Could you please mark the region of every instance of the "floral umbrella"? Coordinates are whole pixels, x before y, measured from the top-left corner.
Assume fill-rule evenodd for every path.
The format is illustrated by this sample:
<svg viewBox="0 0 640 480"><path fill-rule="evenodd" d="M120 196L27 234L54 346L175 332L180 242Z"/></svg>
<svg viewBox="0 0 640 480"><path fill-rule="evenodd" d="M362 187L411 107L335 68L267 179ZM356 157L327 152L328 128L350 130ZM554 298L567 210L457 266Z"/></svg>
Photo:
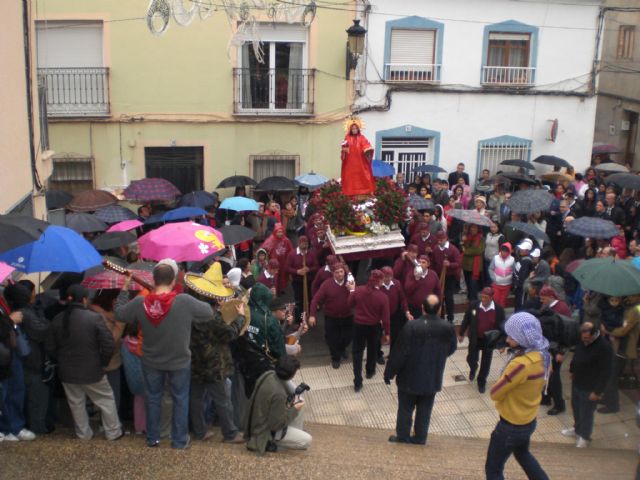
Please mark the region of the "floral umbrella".
<svg viewBox="0 0 640 480"><path fill-rule="evenodd" d="M141 258L159 261L165 258L171 258L178 262L185 261L200 261L224 248L224 242L222 234L213 228L190 222L168 223L144 235L138 239Z"/></svg>

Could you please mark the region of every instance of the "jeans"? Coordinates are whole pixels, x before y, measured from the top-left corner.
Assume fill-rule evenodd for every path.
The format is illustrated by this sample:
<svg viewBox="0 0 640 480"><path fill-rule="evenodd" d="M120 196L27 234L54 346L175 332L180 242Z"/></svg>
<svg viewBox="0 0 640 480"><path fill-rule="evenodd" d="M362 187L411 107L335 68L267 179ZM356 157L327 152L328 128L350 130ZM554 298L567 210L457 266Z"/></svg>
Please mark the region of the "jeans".
<svg viewBox="0 0 640 480"><path fill-rule="evenodd" d="M332 317L325 314L325 337L330 351L331 359L334 361L339 361L343 353L348 347L351 342L353 335L353 316L343 317Z"/></svg>
<svg viewBox="0 0 640 480"><path fill-rule="evenodd" d="M560 371L562 364L555 361L555 357L552 361L552 371L549 378L548 391L547 397L553 400L553 404L555 408L562 410L566 408L565 402L563 396L562 384L561 382Z"/></svg>
<svg viewBox="0 0 640 480"><path fill-rule="evenodd" d="M401 441L419 444L425 444L427 439L428 432L431 414L435 397L435 393L421 395L417 395L398 390L398 407L396 427L396 434L399 440ZM415 436L411 437L412 417L415 409L415 419L413 423Z"/></svg>
<svg viewBox="0 0 640 480"><path fill-rule="evenodd" d="M490 371L492 360L493 350L486 347L484 338L478 338L475 346L470 345L468 350L467 361L470 368L470 373L476 374L478 366L478 360L482 351L482 355L480 363L480 369L477 376L477 382L479 386L485 386L486 384L487 377Z"/></svg>
<svg viewBox="0 0 640 480"><path fill-rule="evenodd" d="M0 433L17 435L26 425L24 412L25 396L25 386L22 360L14 351L12 351L11 372L11 376L2 382L2 392L3 398L0 402L4 404L3 414L0 418Z"/></svg>
<svg viewBox="0 0 640 480"><path fill-rule="evenodd" d="M143 372L145 385L147 428L147 442L152 443L160 441L160 421L161 403L165 387L165 380L168 376L170 385L171 395L173 403L172 411L171 442L172 448L183 448L187 446L189 441L188 430L188 418L191 371L190 366L183 369L171 371L163 370L158 370L143 364Z"/></svg>
<svg viewBox="0 0 640 480"><path fill-rule="evenodd" d="M463 270L466 286L467 284L467 296L468 300L472 301L477 300L478 296L478 292L479 284L480 280L473 278L472 271Z"/></svg>
<svg viewBox="0 0 640 480"><path fill-rule="evenodd" d="M37 434L41 434L48 433L47 422L47 413L49 405L49 398L51 394L49 385L42 382L42 375L40 371L35 371L28 369L24 369L24 375L26 390L26 412L27 428L31 431Z"/></svg>
<svg viewBox="0 0 640 480"><path fill-rule="evenodd" d="M574 419L574 426L576 435L581 437L586 440L590 441L593 428L594 414L597 406L597 402L588 400L588 397L591 392L584 391L579 389L574 385L572 385L572 392L571 401Z"/></svg>
<svg viewBox="0 0 640 480"><path fill-rule="evenodd" d="M538 462L529 450L530 438L536 427L536 422L535 420L528 424L524 425L512 425L501 418L491 435L485 466L486 480L504 480L504 466L511 454L513 454L516 460L520 465L530 480L548 480L548 477Z"/></svg>
<svg viewBox="0 0 640 480"><path fill-rule="evenodd" d="M239 431L233 420L233 409L230 398L227 392L225 379L214 382L205 384L196 382L192 382L191 386L190 409L190 415L193 432L197 439L202 439L207 432L208 427L205 417L205 401L210 400L213 402L220 424L224 439L229 440L233 439Z"/></svg>
<svg viewBox="0 0 640 480"><path fill-rule="evenodd" d="M366 371L367 375L374 375L376 371L376 366L378 342L378 332L377 325L364 325L355 323L354 328L354 332L352 350L353 361L354 381L354 386L361 386L363 382L362 373L362 363L365 346L367 350Z"/></svg>

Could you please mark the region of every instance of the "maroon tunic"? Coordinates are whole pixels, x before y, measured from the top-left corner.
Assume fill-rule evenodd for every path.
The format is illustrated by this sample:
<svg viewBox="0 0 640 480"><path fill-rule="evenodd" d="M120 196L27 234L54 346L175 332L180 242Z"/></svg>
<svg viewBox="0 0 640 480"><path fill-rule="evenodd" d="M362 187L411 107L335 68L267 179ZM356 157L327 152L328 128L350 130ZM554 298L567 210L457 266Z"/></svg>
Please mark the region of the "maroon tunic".
<svg viewBox="0 0 640 480"><path fill-rule="evenodd" d="M421 308L427 296L431 294L435 294L441 299L442 295L439 278L433 270L429 269L424 277L416 280L414 275L408 276L406 280L405 291L406 289L407 300L409 305L415 308Z"/></svg>
<svg viewBox="0 0 640 480"><path fill-rule="evenodd" d="M315 295L319 289L326 279L332 278L332 272L325 267L320 269L316 274L313 281L311 288L311 296Z"/></svg>
<svg viewBox="0 0 640 480"><path fill-rule="evenodd" d="M257 283L261 283L266 286L270 289L276 287L276 281L277 277L273 277L267 278L264 270L258 277L256 281Z"/></svg>
<svg viewBox="0 0 640 480"><path fill-rule="evenodd" d="M394 278L398 279L402 284L404 287L405 285L406 277L413 274L416 264L411 261L405 257L403 260L402 256L395 260L394 264L393 269Z"/></svg>
<svg viewBox="0 0 640 480"><path fill-rule="evenodd" d="M551 309L554 312L564 316L571 317L572 315L571 311L569 307L564 301L560 300L559 299Z"/></svg>
<svg viewBox="0 0 640 480"><path fill-rule="evenodd" d="M443 250L437 244L433 250L432 256L433 260L433 267L439 279L443 267L445 258L451 263L447 269L446 276L453 276L457 279L460 279L462 257L458 249L453 244L449 243L449 246Z"/></svg>
<svg viewBox="0 0 640 480"><path fill-rule="evenodd" d="M380 289L388 298L389 302L389 307L390 315L394 315L400 307L403 314L408 311L408 307L407 298L400 282L396 280L392 280L391 286L388 288L384 285L381 286Z"/></svg>
<svg viewBox="0 0 640 480"><path fill-rule="evenodd" d="M426 251L426 248L429 247L433 250L437 247L437 241L434 235L430 234L428 238L424 241L420 233L416 233L410 238L409 244L415 244L418 248L418 255L427 254L430 258L432 262L432 253Z"/></svg>
<svg viewBox="0 0 640 480"><path fill-rule="evenodd" d="M310 308L310 315L316 317L318 306L322 304L325 315L332 317L342 318L352 316L352 311L349 302L349 298L350 294L345 282L340 286L332 277L325 280L319 288L317 292L313 297Z"/></svg>
<svg viewBox="0 0 640 480"><path fill-rule="evenodd" d="M315 253L311 249L304 255L297 253L297 250L293 250L287 255L285 270L291 277L294 282L303 282L303 276L297 274L297 270L303 268L303 258L306 259L306 266L310 269L307 275L308 281L309 281L318 269Z"/></svg>
<svg viewBox="0 0 640 480"><path fill-rule="evenodd" d="M354 320L356 324L367 325L376 325L381 324L386 335L390 335L390 321L389 302L387 296L378 289L367 286L356 287L354 292L350 293L348 301L350 307L354 309Z"/></svg>

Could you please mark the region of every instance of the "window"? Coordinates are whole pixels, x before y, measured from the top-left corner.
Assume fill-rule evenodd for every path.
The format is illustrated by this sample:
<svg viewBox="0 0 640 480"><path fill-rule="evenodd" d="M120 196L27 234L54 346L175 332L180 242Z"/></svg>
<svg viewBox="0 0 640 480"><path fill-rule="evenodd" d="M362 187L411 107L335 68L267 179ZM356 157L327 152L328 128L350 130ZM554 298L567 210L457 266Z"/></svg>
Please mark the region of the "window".
<svg viewBox="0 0 640 480"><path fill-rule="evenodd" d="M271 155L254 155L250 156L250 162L252 170L252 178L259 182L263 179L272 176L281 176L292 179L296 176L297 168L300 162L300 157L297 155L283 155L273 154Z"/></svg>
<svg viewBox="0 0 640 480"><path fill-rule="evenodd" d="M525 86L534 84L535 63L537 48L537 28L528 26L513 20L485 27L482 77L481 81L485 85L516 85Z"/></svg>
<svg viewBox="0 0 640 480"><path fill-rule="evenodd" d="M517 159L529 161L531 152L531 140L524 139L510 136L503 136L490 139L483 140L479 142L477 171L478 173L487 168L493 176L497 171L509 171L516 170L516 167L512 167L500 165L503 160Z"/></svg>
<svg viewBox="0 0 640 480"><path fill-rule="evenodd" d="M413 182L415 176L414 169L421 165L431 163L431 151L432 139L427 137L419 138L392 138L386 137L382 139L381 148L381 160L392 165L397 173L402 172L404 173L406 181Z"/></svg>
<svg viewBox="0 0 640 480"><path fill-rule="evenodd" d="M53 170L49 181L51 189L66 191L73 194L94 188L93 158L89 157L73 157L67 156L65 157L53 157Z"/></svg>
<svg viewBox="0 0 640 480"><path fill-rule="evenodd" d="M386 81L395 82L440 82L440 76L442 49L443 24L420 17L407 17L407 18L386 22L386 29L384 71L384 77Z"/></svg>
<svg viewBox="0 0 640 480"><path fill-rule="evenodd" d="M145 147L145 169L147 178L163 178L167 180L177 187L183 194L203 189L204 179L204 173L203 169L204 159L204 151L203 147Z"/></svg>
<svg viewBox="0 0 640 480"><path fill-rule="evenodd" d="M635 25L620 25L618 33L618 41L616 58L621 59L633 59L634 48L635 38Z"/></svg>
<svg viewBox="0 0 640 480"><path fill-rule="evenodd" d="M47 108L49 116L64 117L93 116L104 116L109 114L108 69L103 66L103 25L101 21L37 21L37 50L38 72L47 90Z"/></svg>
<svg viewBox="0 0 640 480"><path fill-rule="evenodd" d="M257 53L252 42L245 42L240 48L240 68L235 70L235 106L236 113L306 114L313 113L313 103L314 71L306 68L307 57L306 29L277 26L276 29L264 27L260 29L260 48Z"/></svg>

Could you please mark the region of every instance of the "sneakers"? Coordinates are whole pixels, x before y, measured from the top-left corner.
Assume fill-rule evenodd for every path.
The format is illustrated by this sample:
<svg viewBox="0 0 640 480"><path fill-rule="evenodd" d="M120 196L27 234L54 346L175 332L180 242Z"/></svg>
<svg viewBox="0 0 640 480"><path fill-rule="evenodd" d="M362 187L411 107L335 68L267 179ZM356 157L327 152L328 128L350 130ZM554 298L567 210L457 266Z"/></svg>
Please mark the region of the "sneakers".
<svg viewBox="0 0 640 480"><path fill-rule="evenodd" d="M561 413L565 412L565 408L562 408L554 407L547 411L547 414L551 416L559 415Z"/></svg>
<svg viewBox="0 0 640 480"><path fill-rule="evenodd" d="M4 435L4 441L12 442L25 441L30 441L35 440L36 436L34 433L26 429L22 429L17 435L9 434Z"/></svg>
<svg viewBox="0 0 640 480"><path fill-rule="evenodd" d="M6 436L2 433L0 433L0 442L4 441L5 437Z"/></svg>
<svg viewBox="0 0 640 480"><path fill-rule="evenodd" d="M7 442L18 442L19 440L20 439L16 436L12 434L6 434L4 437L4 441Z"/></svg>
<svg viewBox="0 0 640 480"><path fill-rule="evenodd" d="M590 443L590 441L583 438L579 436L577 436L576 439L576 448L585 448L589 447Z"/></svg>
<svg viewBox="0 0 640 480"><path fill-rule="evenodd" d="M152 448L159 447L160 443L160 441L158 440L147 440L146 445L147 443L147 447Z"/></svg>
<svg viewBox="0 0 640 480"><path fill-rule="evenodd" d="M573 428L569 428L563 429L560 434L566 437L572 437L576 436L575 429L575 428L571 427Z"/></svg>

